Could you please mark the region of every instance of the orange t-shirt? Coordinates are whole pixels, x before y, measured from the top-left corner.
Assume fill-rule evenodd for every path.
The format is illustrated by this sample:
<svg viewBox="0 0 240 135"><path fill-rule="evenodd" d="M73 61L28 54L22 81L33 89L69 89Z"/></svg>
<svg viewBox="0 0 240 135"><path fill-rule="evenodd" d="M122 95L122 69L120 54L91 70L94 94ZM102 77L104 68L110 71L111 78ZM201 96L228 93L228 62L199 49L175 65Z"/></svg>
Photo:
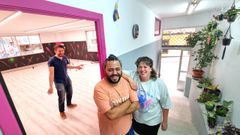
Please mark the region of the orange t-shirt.
<svg viewBox="0 0 240 135"><path fill-rule="evenodd" d="M121 117L114 120L107 119L109 118L104 114L112 108L121 104L129 98L131 102L135 101L138 101L136 91L132 90L128 82L123 78L121 78L117 85L114 86L110 83L106 79L103 79L95 86L94 91L94 99L96 104L98 108L98 114L100 133L102 135L126 135L126 134L130 129L132 122L132 114L125 115Z"/></svg>

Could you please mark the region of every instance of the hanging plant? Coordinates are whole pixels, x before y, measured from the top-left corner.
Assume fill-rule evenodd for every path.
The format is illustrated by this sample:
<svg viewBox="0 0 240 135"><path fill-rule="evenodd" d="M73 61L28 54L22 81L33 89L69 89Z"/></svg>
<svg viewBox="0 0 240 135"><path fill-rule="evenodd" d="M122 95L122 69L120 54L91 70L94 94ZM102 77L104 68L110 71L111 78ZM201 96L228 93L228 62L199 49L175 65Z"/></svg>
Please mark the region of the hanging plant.
<svg viewBox="0 0 240 135"><path fill-rule="evenodd" d="M222 59L224 59L225 54L226 50L226 46L229 46L231 42L231 41L233 38L231 35L231 23L230 23L228 28L225 34L223 40L222 38L222 43L224 47L224 49L222 55Z"/></svg>
<svg viewBox="0 0 240 135"><path fill-rule="evenodd" d="M216 16L214 15L213 14L214 19L218 21L222 21L224 19L224 15L222 14L220 14Z"/></svg>
<svg viewBox="0 0 240 135"><path fill-rule="evenodd" d="M237 17L240 13L240 9L236 9L235 2L235 0L234 1L230 9L228 10L226 10L228 11L224 13L224 19L228 19L226 20L230 23L234 22Z"/></svg>

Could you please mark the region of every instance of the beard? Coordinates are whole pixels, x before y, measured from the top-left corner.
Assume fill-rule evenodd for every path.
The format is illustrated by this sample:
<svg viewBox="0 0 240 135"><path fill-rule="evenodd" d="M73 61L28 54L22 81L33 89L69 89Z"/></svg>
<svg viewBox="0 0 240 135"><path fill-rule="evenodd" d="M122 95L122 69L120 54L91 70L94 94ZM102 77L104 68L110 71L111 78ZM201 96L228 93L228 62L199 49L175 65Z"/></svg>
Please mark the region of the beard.
<svg viewBox="0 0 240 135"><path fill-rule="evenodd" d="M116 84L120 81L122 74L121 72L121 74L117 74L109 76L106 77L109 82L115 84Z"/></svg>
<svg viewBox="0 0 240 135"><path fill-rule="evenodd" d="M61 53L56 55L59 57L63 57L65 55Z"/></svg>

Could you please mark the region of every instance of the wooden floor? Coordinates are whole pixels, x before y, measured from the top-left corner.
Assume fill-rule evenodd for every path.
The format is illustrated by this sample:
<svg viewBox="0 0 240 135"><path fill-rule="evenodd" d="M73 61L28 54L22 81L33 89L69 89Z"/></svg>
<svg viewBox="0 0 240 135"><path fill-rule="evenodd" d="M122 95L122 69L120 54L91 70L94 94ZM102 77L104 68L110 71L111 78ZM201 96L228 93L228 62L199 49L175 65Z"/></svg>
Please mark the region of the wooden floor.
<svg viewBox="0 0 240 135"><path fill-rule="evenodd" d="M48 95L47 92L49 86L48 79L48 68L47 63L42 63L38 64L32 68L31 67L19 70L4 72L3 75L9 91L24 127L28 135L98 135L99 133L97 115L97 111L96 106L93 100L93 90L94 86L100 79L99 63L95 63L88 61L71 60L76 65L82 63L86 64L83 70L69 70L69 75L72 80L73 84L73 98L72 102L78 104L78 107L73 109L66 109L67 119L63 120L59 117L57 97L56 89L52 95Z"/></svg>

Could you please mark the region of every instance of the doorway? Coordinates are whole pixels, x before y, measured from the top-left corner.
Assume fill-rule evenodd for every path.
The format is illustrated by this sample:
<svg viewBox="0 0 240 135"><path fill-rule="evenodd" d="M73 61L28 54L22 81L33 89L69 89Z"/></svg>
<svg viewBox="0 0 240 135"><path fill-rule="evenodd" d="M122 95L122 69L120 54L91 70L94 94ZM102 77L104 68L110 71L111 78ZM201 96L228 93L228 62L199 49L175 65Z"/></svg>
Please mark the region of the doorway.
<svg viewBox="0 0 240 135"><path fill-rule="evenodd" d="M22 2L15 0L17 1L1 1L0 4L0 8L1 10L20 11L27 13L31 13L35 14L46 15L61 17L65 17L75 19L86 19L92 21L94 21L95 24L97 40L98 48L99 67L100 71L99 73L103 78L103 70L101 65L106 57L105 42L104 34L103 21L103 16L100 14L79 9L62 5L49 2L45 1L32 1ZM63 133L67 133L65 131L71 130L73 134L75 134L79 133L76 129L82 129L80 130L84 131L79 134L87 134L84 128L75 124L71 124L70 120L59 124L62 124L61 128L57 127L59 131L63 131ZM34 123L43 125L42 121L37 117L40 117L46 119L47 114L48 115L52 116L51 112L47 112L42 115L35 115L31 117L36 117L36 119ZM81 118L88 116L88 112L83 112L83 114L79 113ZM49 126L51 129L59 123L57 122L51 121L52 125ZM32 113L30 112L32 111L27 108L22 108L22 110L24 110L28 113ZM24 128L24 124L21 128L23 135L25 132ZM82 124L87 126L89 127L91 126L84 122L80 124ZM11 104L12 109L15 110L15 108L14 104ZM13 111L15 112L15 117L19 117L16 111ZM65 124L69 126L64 127L62 123L67 123ZM75 123L76 121L75 115L72 118L73 122L75 117ZM29 106L34 106L34 104L29 104ZM83 101L81 102L88 103L87 101ZM28 118L28 114L24 117ZM37 134L37 132L33 132L33 134ZM22 98L24 98L24 95L21 95ZM18 123L21 125L21 121ZM34 128L30 130L35 130ZM57 99L53 100L56 101ZM31 87L28 88L31 89ZM10 98L7 99L10 100ZM89 98L91 97L86 97Z"/></svg>
<svg viewBox="0 0 240 135"><path fill-rule="evenodd" d="M163 47L161 52L160 55L161 60L161 65L160 69L161 77L165 80L167 84L172 84L168 86L172 87L170 89L176 90L183 91L184 89L187 73L189 63L190 53L190 48L184 47Z"/></svg>

